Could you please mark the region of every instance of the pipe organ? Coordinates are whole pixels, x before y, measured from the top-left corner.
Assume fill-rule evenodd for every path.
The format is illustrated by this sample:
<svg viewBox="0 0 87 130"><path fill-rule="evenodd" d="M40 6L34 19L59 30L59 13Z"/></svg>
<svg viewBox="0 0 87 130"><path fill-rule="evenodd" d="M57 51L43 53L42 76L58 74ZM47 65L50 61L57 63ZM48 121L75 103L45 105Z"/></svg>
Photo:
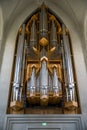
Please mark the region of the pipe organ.
<svg viewBox="0 0 87 130"><path fill-rule="evenodd" d="M16 55L14 68L13 71L13 76L12 80L11 93L10 108L16 111L23 109L26 109L27 107L36 106L46 107L51 106L56 106L61 108L62 109L69 109L67 110L77 109L78 107L77 95L76 82L73 64L72 59L72 52L71 48L69 32L65 25L51 13L50 9L48 9L44 3L43 3L39 9L28 19L21 26L18 32L17 41L16 51L15 55ZM60 105L58 104L63 104L64 102L64 106ZM24 104L27 104L24 108Z"/></svg>

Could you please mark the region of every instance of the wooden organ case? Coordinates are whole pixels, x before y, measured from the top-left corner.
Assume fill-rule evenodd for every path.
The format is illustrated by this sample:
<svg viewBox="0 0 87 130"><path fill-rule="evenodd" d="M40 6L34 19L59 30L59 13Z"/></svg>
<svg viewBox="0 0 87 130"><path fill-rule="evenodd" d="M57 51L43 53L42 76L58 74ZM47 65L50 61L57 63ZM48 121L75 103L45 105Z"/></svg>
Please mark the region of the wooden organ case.
<svg viewBox="0 0 87 130"><path fill-rule="evenodd" d="M79 106L76 81L74 68L73 59L73 55L70 40L69 32L65 25L45 6L47 5L42 4L40 8L36 10L36 12L22 24L18 32L17 39L17 43L16 47L14 64L13 71L12 82L11 86L9 102L8 109L8 113L15 114L13 113L20 114L18 113L31 114L55 114L74 113L78 113Z"/></svg>

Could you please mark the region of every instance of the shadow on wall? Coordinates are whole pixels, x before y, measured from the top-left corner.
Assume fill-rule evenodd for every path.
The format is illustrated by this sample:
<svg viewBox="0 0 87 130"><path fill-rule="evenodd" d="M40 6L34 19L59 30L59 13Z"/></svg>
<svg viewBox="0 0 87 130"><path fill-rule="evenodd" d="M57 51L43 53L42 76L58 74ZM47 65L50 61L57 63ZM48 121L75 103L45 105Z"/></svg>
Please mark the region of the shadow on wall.
<svg viewBox="0 0 87 130"><path fill-rule="evenodd" d="M1 54L1 47L3 34L3 20L2 9L0 5L0 56ZM0 58L1 60L1 56ZM1 65L1 61L0 63Z"/></svg>
<svg viewBox="0 0 87 130"><path fill-rule="evenodd" d="M0 8L0 49L1 47L1 43L3 31L3 19L1 5Z"/></svg>
<svg viewBox="0 0 87 130"><path fill-rule="evenodd" d="M85 37L85 41L87 41L87 10L86 10L84 22L84 29ZM87 48L87 45L86 46Z"/></svg>

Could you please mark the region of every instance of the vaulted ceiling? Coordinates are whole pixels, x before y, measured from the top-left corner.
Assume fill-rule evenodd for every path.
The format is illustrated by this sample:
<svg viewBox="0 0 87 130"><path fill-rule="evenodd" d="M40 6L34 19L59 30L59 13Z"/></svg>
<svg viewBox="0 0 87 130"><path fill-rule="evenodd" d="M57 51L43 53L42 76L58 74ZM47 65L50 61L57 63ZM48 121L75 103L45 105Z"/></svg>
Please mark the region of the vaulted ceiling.
<svg viewBox="0 0 87 130"><path fill-rule="evenodd" d="M22 1L18 0L0 0L1 9L0 13L2 10L2 16L4 24L4 26L6 26L7 27L10 22L12 22L19 16L20 16L21 13L23 13L23 11L27 11L30 7L30 4L32 9L32 7L35 3L36 8L44 1L48 4L46 5L49 6L49 5L54 8L59 8L60 11L63 12L69 17L75 21L78 26L79 24L79 28L85 27L84 26L84 21L86 16L87 6L87 0L60 0L62 1L57 0L20 0ZM1 25L1 21L0 23Z"/></svg>

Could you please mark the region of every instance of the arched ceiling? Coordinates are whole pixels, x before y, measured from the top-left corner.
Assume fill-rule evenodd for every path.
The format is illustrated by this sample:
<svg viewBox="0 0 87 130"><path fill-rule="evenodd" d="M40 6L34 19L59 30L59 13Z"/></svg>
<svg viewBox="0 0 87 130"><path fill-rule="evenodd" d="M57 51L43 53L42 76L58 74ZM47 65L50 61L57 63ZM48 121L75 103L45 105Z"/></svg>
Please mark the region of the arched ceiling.
<svg viewBox="0 0 87 130"><path fill-rule="evenodd" d="M28 5L29 7L31 4L31 7L34 2L36 6L36 8L44 1L46 2L49 7L49 4L53 4L54 6L58 6L56 7L62 10L60 11L63 11L68 16L75 21L75 22L79 27L80 25L80 28L84 27L85 11L86 13L87 5L87 0L60 0L62 1L56 0L20 0L22 1L18 0L7 0L9 1L5 0L1 0L0 2L1 8L2 6L2 10L3 16L4 26L8 26L6 25L12 21L10 20L13 20L24 11L28 9Z"/></svg>
<svg viewBox="0 0 87 130"><path fill-rule="evenodd" d="M86 16L87 4L87 0L60 0L62 1L56 0L14 0L16 1L12 0L0 0L0 4L2 9L3 19L4 24L4 28L9 28L9 27L14 20L24 12L22 11L26 11L29 10L31 4L31 8L32 7L34 3L36 7L36 8L41 5L41 4L43 1L46 2L47 6L52 5L53 5L55 9L56 7L63 12L72 20L75 22L77 29L78 30L80 31L80 28L83 32L84 30L84 23L85 23L84 21ZM6 32L6 29L5 30Z"/></svg>
<svg viewBox="0 0 87 130"><path fill-rule="evenodd" d="M56 0L45 0L45 2L50 3L52 3L58 6L58 8L61 8L61 10L65 11L67 14L68 15L71 17L73 17L77 20L79 24L82 24L83 22L84 17L86 9L87 9L87 0L60 0L62 1ZM11 19L8 18L11 18L14 14L21 13L22 10L26 10L30 4L35 3L36 5L36 7L40 5L44 0L20 0L22 1L18 0L13 1L15 0L7 0L9 1L5 0L1 0L0 3L2 8L3 14L3 18L5 23L6 22Z"/></svg>

